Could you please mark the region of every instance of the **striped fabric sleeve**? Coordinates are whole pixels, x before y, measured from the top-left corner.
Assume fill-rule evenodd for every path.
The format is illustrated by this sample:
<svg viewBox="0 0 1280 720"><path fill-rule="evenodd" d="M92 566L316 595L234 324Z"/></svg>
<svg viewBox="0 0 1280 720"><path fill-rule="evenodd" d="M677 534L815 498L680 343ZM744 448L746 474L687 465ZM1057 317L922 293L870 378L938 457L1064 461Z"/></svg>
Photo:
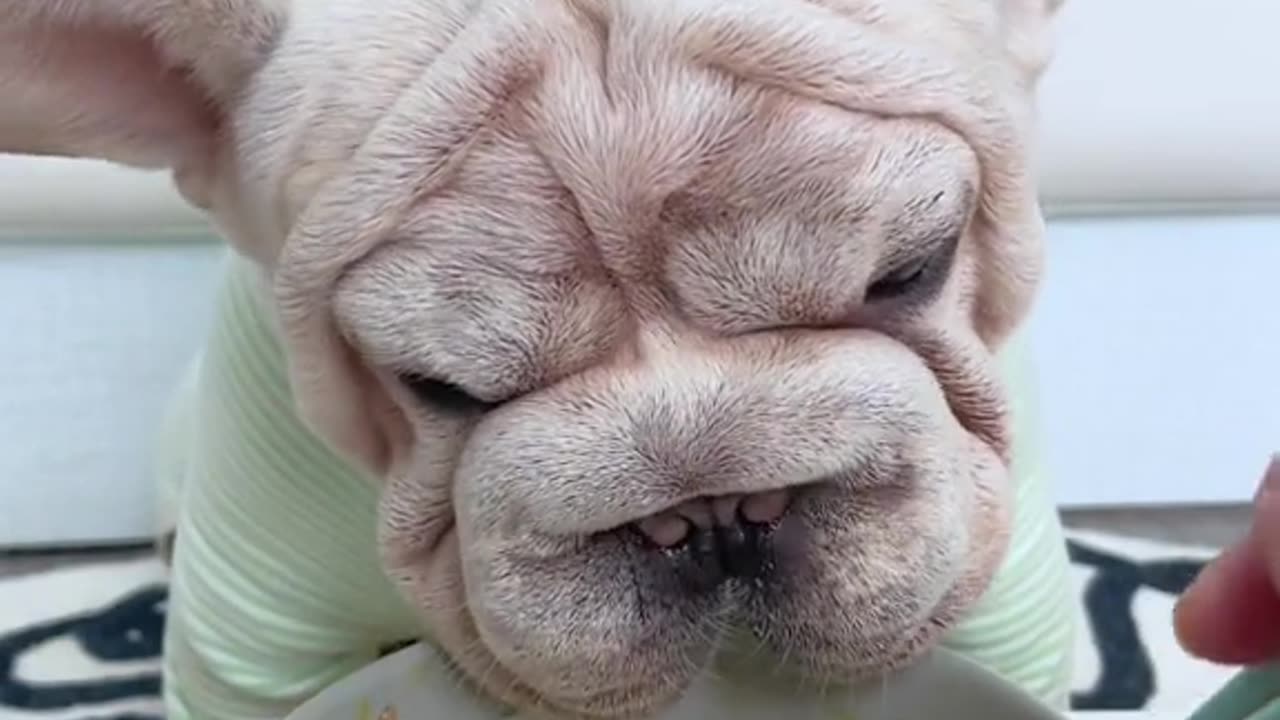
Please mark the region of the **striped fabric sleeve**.
<svg viewBox="0 0 1280 720"><path fill-rule="evenodd" d="M412 616L380 569L375 540L376 488L310 435L294 414L281 349L262 300L255 270L233 257L216 299L214 324L197 371L170 420L173 434L163 439L182 446L163 450L161 469L171 475L160 480L181 494L165 646L165 691L169 720L278 717L331 683L377 658L381 647L420 634Z"/></svg>
<svg viewBox="0 0 1280 720"><path fill-rule="evenodd" d="M1015 500L1012 536L1009 551L989 590L972 615L944 643L995 671L1050 705L1065 710L1068 703L1076 633L1077 609L1073 602L1065 537L1044 462L1034 361L1024 336L1010 342L1002 359L1014 417L1015 440L1012 473Z"/></svg>

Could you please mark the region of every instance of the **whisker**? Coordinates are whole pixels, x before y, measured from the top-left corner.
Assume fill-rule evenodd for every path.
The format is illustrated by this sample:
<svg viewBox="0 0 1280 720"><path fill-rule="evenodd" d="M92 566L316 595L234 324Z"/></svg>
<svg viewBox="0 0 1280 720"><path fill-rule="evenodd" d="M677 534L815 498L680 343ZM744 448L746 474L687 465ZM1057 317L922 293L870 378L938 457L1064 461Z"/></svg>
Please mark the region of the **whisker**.
<svg viewBox="0 0 1280 720"><path fill-rule="evenodd" d="M889 687L889 677L888 673L881 673L881 680L879 697L880 703L880 716L884 718L887 714Z"/></svg>
<svg viewBox="0 0 1280 720"><path fill-rule="evenodd" d="M775 678L779 677L785 669L789 661L793 644L789 642L781 642L782 652L780 657L774 667L772 673Z"/></svg>

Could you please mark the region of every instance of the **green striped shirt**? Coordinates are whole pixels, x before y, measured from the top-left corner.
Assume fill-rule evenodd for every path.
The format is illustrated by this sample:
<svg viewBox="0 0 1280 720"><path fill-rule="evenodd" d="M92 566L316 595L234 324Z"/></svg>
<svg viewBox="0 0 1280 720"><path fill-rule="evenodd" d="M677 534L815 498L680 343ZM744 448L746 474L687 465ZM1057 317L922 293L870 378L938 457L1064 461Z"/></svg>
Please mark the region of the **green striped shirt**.
<svg viewBox="0 0 1280 720"><path fill-rule="evenodd" d="M165 645L165 696L169 720L212 720L216 718L279 718L323 688L376 659L386 645L421 635L421 627L390 581L381 574L376 547L376 488L305 429L294 409L278 334L259 271L245 260L233 256L227 261L208 344L186 380L163 431L160 480L175 502L179 526ZM1011 351L1009 369L1020 423L1016 453L1016 510L1012 549L982 604L945 642L1049 703L1063 707L1068 692L1074 619L1062 531L1044 476L1034 428L1034 385L1025 353ZM487 717L478 705L476 720Z"/></svg>

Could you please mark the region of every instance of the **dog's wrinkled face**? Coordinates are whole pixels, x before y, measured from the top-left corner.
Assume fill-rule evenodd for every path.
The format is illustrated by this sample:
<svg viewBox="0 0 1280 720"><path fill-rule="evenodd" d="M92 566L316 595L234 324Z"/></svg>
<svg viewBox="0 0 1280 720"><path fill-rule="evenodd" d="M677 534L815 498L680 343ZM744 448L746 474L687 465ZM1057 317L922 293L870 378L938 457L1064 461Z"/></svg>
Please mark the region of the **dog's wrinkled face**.
<svg viewBox="0 0 1280 720"><path fill-rule="evenodd" d="M1024 314L1039 266L1038 213L1024 167L1023 113L1047 3L1028 0L957 3L921 0L908 13L867 2L798 3L388 2L374 10L354 0L297 5L291 15L247 0L227 11L265 40L195 51L168 19L151 54L183 56L224 108L209 136L176 115L143 126L176 126L173 159L185 193L211 211L236 245L274 273L298 402L318 433L383 478L382 539L386 570L420 612L429 633L485 693L522 708L575 717L631 718L661 711L701 674L767 670L826 685L874 676L927 650L983 593L1005 550L1009 488L1006 408L992 359L1002 339ZM82 111L62 136L28 139L56 103L41 96L0 127L0 148L72 152L147 163L153 155L82 130ZM199 9L187 32L230 25L213 10ZM0 86L34 67L0 58ZM239 73L256 47L263 59L250 73Z"/></svg>
<svg viewBox="0 0 1280 720"><path fill-rule="evenodd" d="M590 715L645 710L678 694L714 657L731 629L750 635L756 660L787 666L823 683L860 677L905 659L937 637L983 588L1002 547L1004 471L1001 402L984 347L970 332L951 336L965 281L966 234L978 182L973 154L955 136L928 123L857 116L761 93L735 137L710 139L720 147L646 225L625 215L594 225L583 220L611 213L567 189L543 157L564 151L530 142L518 126L498 127L477 137L448 192L422 199L394 239L345 271L334 300L341 325L360 354L392 380L389 388L413 426L413 457L397 474L386 495L390 563L463 665L478 677L508 675L546 703Z"/></svg>

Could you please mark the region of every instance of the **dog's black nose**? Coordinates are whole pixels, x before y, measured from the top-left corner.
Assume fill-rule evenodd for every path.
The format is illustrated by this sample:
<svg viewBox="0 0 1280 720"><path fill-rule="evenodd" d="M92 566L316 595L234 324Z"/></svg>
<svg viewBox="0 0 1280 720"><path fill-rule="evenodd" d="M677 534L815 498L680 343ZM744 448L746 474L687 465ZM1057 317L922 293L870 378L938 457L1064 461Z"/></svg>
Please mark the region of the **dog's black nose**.
<svg viewBox="0 0 1280 720"><path fill-rule="evenodd" d="M674 510L636 523L639 531L670 560L683 584L692 591L703 592L713 589L730 579L755 580L768 573L772 566L771 530L785 511L789 497L784 490L755 495L708 498L687 502Z"/></svg>

